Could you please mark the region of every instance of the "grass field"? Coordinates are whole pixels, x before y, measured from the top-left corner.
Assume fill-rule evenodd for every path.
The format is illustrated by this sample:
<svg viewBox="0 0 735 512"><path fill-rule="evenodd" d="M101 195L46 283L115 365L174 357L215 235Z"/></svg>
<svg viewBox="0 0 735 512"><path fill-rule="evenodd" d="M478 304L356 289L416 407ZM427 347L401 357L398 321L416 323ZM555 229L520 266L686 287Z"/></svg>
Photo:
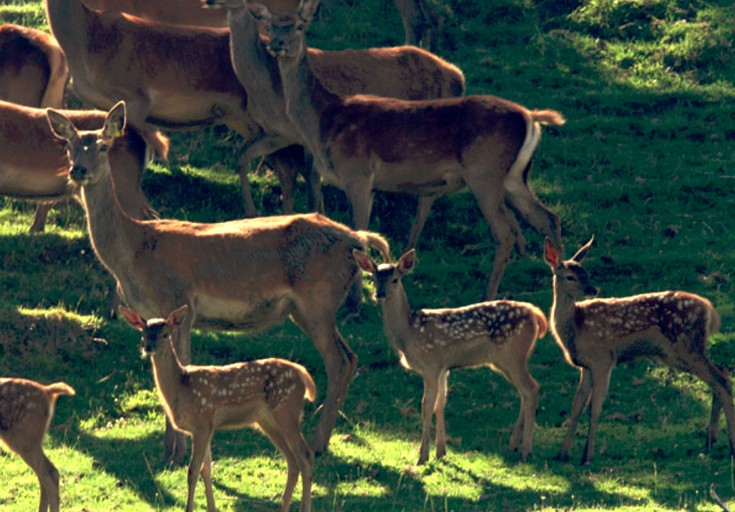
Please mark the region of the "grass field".
<svg viewBox="0 0 735 512"><path fill-rule="evenodd" d="M735 368L735 229L732 198L735 191L735 7L730 1L638 0L544 1L516 0L437 2L445 18L440 54L465 70L469 93L491 93L536 108L555 108L567 116L566 126L546 130L532 170L532 188L561 218L568 253L595 235L596 241L586 265L604 297L667 289L685 289L710 298L722 316L722 330L712 338L711 354L716 363ZM447 414L449 453L444 460L416 467L420 437L421 378L403 371L383 334L380 309L367 301L361 318L340 328L360 360L328 452L316 460L314 511L517 511L522 510L719 511L707 494L712 483L725 501L735 500L735 462L730 458L723 424L715 451L703 454L710 396L703 383L647 362L616 368L601 420L596 460L580 468L587 419L580 427L571 463L555 461L579 374L565 363L550 334L538 342L530 367L541 388L533 457L527 464L505 450L520 400L501 377L485 369L457 371L451 375ZM185 468L164 469L159 462L163 444L163 413L153 389L150 363L139 356L138 335L122 321L104 317L111 280L89 246L83 214L75 203L54 209L45 234L27 235L35 205L0 198L0 375L69 382L78 395L61 398L46 442L47 452L61 472L62 509L77 511L181 510L186 500ZM414 307L443 307L477 302L484 290L494 254L489 232L469 192L438 200L418 247L419 266L404 282ZM238 179L233 171L240 140L220 127L198 132L174 135L171 164L150 166L143 188L162 216L213 222L242 216ZM263 435L250 430L218 433L213 444L215 496L221 511L275 510L285 479L285 462ZM397 44L404 39L399 18L390 0L325 0L309 40L314 46L333 49ZM288 324L259 335L196 332L193 342L193 362L205 365L278 355L298 361L310 369L322 394L327 385L320 357L310 342L295 326ZM513 257L501 286L501 296L532 302L548 312L551 301L551 275L542 258L542 238L527 228L528 255ZM0 454L0 510L16 512L36 508L38 487L34 474L15 456ZM378 194L370 228L388 235L396 252L405 240L414 204L410 198ZM5 0L0 7L0 21L46 27L41 3ZM279 212L277 181L269 174L255 177L256 197L265 212ZM346 222L348 209L342 192L326 187L327 213ZM319 417L315 406L308 406L303 427L309 436ZM202 486L197 494L198 509L205 510Z"/></svg>

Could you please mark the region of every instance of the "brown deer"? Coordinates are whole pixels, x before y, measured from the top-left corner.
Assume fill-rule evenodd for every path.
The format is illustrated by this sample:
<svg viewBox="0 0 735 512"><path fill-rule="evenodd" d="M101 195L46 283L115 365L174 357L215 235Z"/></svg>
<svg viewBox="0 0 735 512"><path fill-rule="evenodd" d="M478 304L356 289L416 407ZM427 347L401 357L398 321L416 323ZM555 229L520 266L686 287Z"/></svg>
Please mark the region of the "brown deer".
<svg viewBox="0 0 735 512"><path fill-rule="evenodd" d="M0 194L17 199L26 199L44 202L63 200L74 197L76 188L68 179L69 161L65 146L50 130L45 109L32 108L0 100ZM122 138L115 141L109 155L112 173L114 174L121 205L128 214L137 218L150 218L156 215L139 185L147 164L147 146L137 131L129 129ZM67 110L63 113L84 129L97 129L103 126L107 113L92 110L80 111ZM37 211L32 231L39 230L43 224L36 224L39 219Z"/></svg>
<svg viewBox="0 0 735 512"><path fill-rule="evenodd" d="M59 489L59 472L45 454L43 448L43 440L52 420L58 396L66 395L70 396L76 394L73 388L62 382L46 385L30 380L18 378L0 378L0 440L12 451L20 456L36 474L40 485L40 495L39 512L58 512L60 500Z"/></svg>
<svg viewBox="0 0 735 512"><path fill-rule="evenodd" d="M486 295L491 299L496 296L501 278L514 245L523 248L524 241L517 222L506 206L506 201L530 224L561 246L560 219L541 203L528 187L527 181L531 159L541 138L540 124L562 125L565 119L558 112L551 110L531 111L520 105L494 96L475 96L419 101L410 101L363 95L340 97L330 92L313 73L306 55L306 31L318 5L318 0L305 0L296 14L272 15L264 5L258 7L269 37L268 49L277 59L289 116L306 141L314 159L316 169L326 181L336 185L346 192L353 211L353 227L363 230L369 223L373 190L409 193L430 201L467 185L475 196L498 245Z"/></svg>
<svg viewBox="0 0 735 512"><path fill-rule="evenodd" d="M185 303L191 312L174 336L177 353L184 364L190 363L190 337L192 328L255 331L277 325L290 318L312 339L324 361L328 382L325 404L311 444L316 452L325 451L357 359L336 328L337 312L358 269L351 253L352 249L377 249L385 258L390 253L388 244L380 235L364 231L354 231L319 214L278 216L208 224L169 220L139 221L131 218L120 208L115 195L106 149L123 130L125 123L125 105L121 102L111 109L103 128L96 131L79 131L68 117L50 109L48 115L53 131L68 143L71 180L79 186L86 213L90 238L97 256L115 278L127 304L146 318L163 317L180 305ZM183 439L168 430L166 455L180 461L184 450Z"/></svg>
<svg viewBox="0 0 735 512"><path fill-rule="evenodd" d="M118 12L130 14L151 21L180 25L202 27L223 28L227 26L227 21L225 13L210 10L203 8L201 0L83 0L86 5L95 10L106 12Z"/></svg>
<svg viewBox="0 0 735 512"><path fill-rule="evenodd" d="M714 444L719 426L719 420L723 407L727 422L731 456L735 445L735 411L733 406L732 385L728 373L711 361L706 352L709 336L718 331L720 324L720 317L708 299L683 291L668 291L617 298L581 300L584 296L597 295L581 262L591 247L593 240L581 247L570 260L562 261L562 252L548 239L545 244L545 261L553 271L553 302L551 310L551 330L568 363L580 370L580 382L574 396L568 429L558 456L562 460L568 460L579 418L584 408L589 403L590 424L582 464L590 463L594 454L596 433L602 406L608 390L611 373L616 364L641 358L654 358L665 365L692 373L710 386L713 392L712 409L706 445L707 451Z"/></svg>
<svg viewBox="0 0 735 512"><path fill-rule="evenodd" d="M0 99L31 107L44 107L63 108L64 95L69 73L64 54L61 48L52 36L35 29L13 24L0 25ZM30 232L43 232L51 203L39 202L30 230Z"/></svg>
<svg viewBox="0 0 735 512"><path fill-rule="evenodd" d="M156 386L167 417L176 428L192 436L192 453L188 471L188 494L186 512L193 511L195 489L200 473L204 481L208 512L216 512L211 476L211 442L215 431L253 426L261 430L284 456L287 462L288 477L279 510L284 512L288 510L300 473L302 478L301 512L311 511L311 487L314 457L300 430L305 399L315 401L316 388L311 376L303 366L286 360L273 358L218 366L183 365L173 345L172 334L183 324L189 307L183 306L163 318L145 319L131 310L120 306L120 313L132 327L142 332L142 353L151 358Z"/></svg>
<svg viewBox="0 0 735 512"><path fill-rule="evenodd" d="M447 382L450 370L485 366L500 374L517 389L521 398L520 412L510 439L509 448L512 452L520 448L522 461L526 460L532 449L532 438L540 387L528 370L528 362L534 349L536 340L546 335L547 323L544 314L533 304L511 301L484 302L457 308L412 310L402 283L402 278L416 267L416 251L411 249L400 257L396 264L377 264L366 254L358 250L352 251L359 267L370 274L375 282L377 299L382 303L384 330L391 344L400 357L402 366L422 376L424 387L421 410L423 421L422 439L418 464L424 464L428 459L432 417L436 415L436 458L442 458L446 452L446 442L444 414L447 396Z"/></svg>
<svg viewBox="0 0 735 512"><path fill-rule="evenodd" d="M456 66L428 52L414 47L403 47L334 51L308 50L308 58L315 68L315 72L329 90L340 96L368 93L387 97L407 99L428 99L459 96L465 92L464 74ZM227 8L230 32L232 60L235 72L253 101L249 105L249 112L258 123L285 143L305 145L306 141L286 114L286 105L276 59L268 51L255 18L242 0L205 0L212 8ZM429 212L432 200L421 199L415 222L422 224ZM418 225L413 229L409 245L413 245L420 229ZM320 202L319 188L315 186L316 202ZM273 8L274 0L269 0L269 8Z"/></svg>

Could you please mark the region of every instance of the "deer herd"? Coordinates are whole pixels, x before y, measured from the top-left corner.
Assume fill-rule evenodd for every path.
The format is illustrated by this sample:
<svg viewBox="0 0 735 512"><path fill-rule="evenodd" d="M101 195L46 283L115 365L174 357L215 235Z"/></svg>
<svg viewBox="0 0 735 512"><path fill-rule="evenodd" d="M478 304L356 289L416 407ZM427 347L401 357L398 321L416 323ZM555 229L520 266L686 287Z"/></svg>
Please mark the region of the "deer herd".
<svg viewBox="0 0 735 512"><path fill-rule="evenodd" d="M486 366L503 376L520 394L520 410L508 444L524 461L530 456L540 387L528 369L536 341L550 331L568 363L581 373L559 459L568 460L581 412L589 406L589 430L582 463L593 459L598 422L614 365L644 356L700 377L714 393L705 448L713 445L724 410L731 455L735 455L735 416L730 375L707 356L708 337L719 329L719 315L707 299L679 290L608 299L584 299L597 293L581 263L591 247L592 239L566 261L559 219L528 187L529 170L544 125L563 126L564 118L557 110L533 110L490 94L465 96L464 76L456 66L412 44L434 45L439 24L426 0L395 0L406 29L406 47L324 51L308 47L306 37L320 0L176 0L44 0L51 35L12 24L0 28L0 194L40 202L30 231L42 231L51 202L75 197L84 208L90 241L99 260L116 280L123 320L142 333L142 352L151 359L156 386L166 415L165 461L180 464L186 453L186 434L192 438L186 510L193 511L195 484L202 475L209 512L215 510L211 473L211 443L215 430L257 426L287 459L288 475L279 510L288 510L300 474L302 484L301 511L310 511L315 454L326 451L358 359L337 328L339 308L358 314L362 297L362 271L373 278L387 337L405 368L423 376L422 433L418 464L427 462L434 416L436 458L446 455L445 410L450 369ZM151 158L167 159L171 148L162 130L187 130L222 123L244 137L239 169L247 218L215 224L160 219L139 186ZM413 309L401 281L416 267L416 244L435 199L465 187L472 192L497 244L485 302L447 309ZM313 342L323 360L328 385L310 444L300 432L304 401L318 398L314 380L302 365L276 358L217 366L191 365L191 329L255 331L283 323L290 318ZM75 394L67 383L46 386L22 378L0 378L0 438L37 473L41 489L40 510L59 510L59 474L41 448L58 396ZM545 237L544 258L553 275L553 303L549 317L531 303L495 299L512 250L525 251L525 240L516 215ZM374 190L411 194L418 198L417 211L402 256L393 264L388 240L368 228ZM283 187L283 215L258 217L247 178L251 160L266 158ZM352 210L351 228L325 217L320 180L344 190ZM296 175L305 177L310 214L293 214ZM75 93L92 110L62 110L69 76Z"/></svg>

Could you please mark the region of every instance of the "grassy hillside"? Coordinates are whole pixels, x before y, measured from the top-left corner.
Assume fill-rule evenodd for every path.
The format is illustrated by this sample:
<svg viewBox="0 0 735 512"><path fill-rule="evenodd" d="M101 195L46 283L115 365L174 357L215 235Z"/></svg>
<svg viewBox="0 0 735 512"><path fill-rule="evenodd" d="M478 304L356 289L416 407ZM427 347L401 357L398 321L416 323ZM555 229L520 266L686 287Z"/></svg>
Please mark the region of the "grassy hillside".
<svg viewBox="0 0 735 512"><path fill-rule="evenodd" d="M532 108L555 108L568 118L566 126L545 130L532 173L532 189L561 217L568 253L596 235L587 266L603 297L676 288L708 296L722 316L722 331L713 337L711 352L716 363L735 368L734 232L732 198L735 191L735 58L733 52L735 8L730 1L612 0L537 2L516 0L435 2L444 19L440 53L465 71L469 92L497 94ZM579 373L564 362L550 335L539 341L530 369L542 387L531 462L521 463L505 449L520 401L505 380L485 369L457 371L451 375L447 417L450 444L447 459L419 467L421 379L402 370L383 334L380 309L367 302L362 318L341 328L361 360L327 454L316 461L314 511L718 510L706 493L713 482L724 500L735 500L735 465L729 457L724 426L714 453L702 454L710 400L706 387L692 378L645 362L616 368L602 417L595 462L578 467L587 427L583 421L570 463L555 462ZM77 511L180 510L185 505L185 469L163 470L158 460L163 444L163 415L153 388L149 361L139 359L138 336L121 321L105 319L107 293L113 282L91 252L81 209L73 203L53 210L45 235L27 235L34 205L0 198L0 375L29 377L45 382L64 380L76 388L77 396L60 400L47 443L48 454L61 470L62 508ZM415 307L442 307L476 302L484 291L494 252L488 229L468 192L437 201L419 245L419 266L405 283ZM222 128L193 133L175 135L170 166L153 165L144 180L145 190L162 216L210 221L241 217L239 182L233 171L240 140ZM285 479L285 463L268 441L255 431L218 433L213 444L215 492L220 511L274 510ZM396 44L404 40L399 18L390 0L325 0L309 39L314 46L333 49ZM327 384L320 358L309 340L291 324L257 335L197 332L193 341L193 361L204 365L277 355L299 361L310 369L322 394ZM528 255L513 257L501 286L501 296L532 302L548 311L551 301L551 276L542 259L542 239L527 227ZM37 479L18 458L0 454L0 510L25 511L37 506ZM371 227L389 236L396 252L405 240L414 204L410 198L378 194ZM40 2L5 0L0 7L0 21L47 27ZM278 183L271 175L258 175L255 184L257 199L267 213L279 212ZM347 205L340 191L326 188L327 211L337 219L347 220ZM314 406L308 408L303 426L309 435L319 417ZM198 504L204 510L204 494L199 487Z"/></svg>

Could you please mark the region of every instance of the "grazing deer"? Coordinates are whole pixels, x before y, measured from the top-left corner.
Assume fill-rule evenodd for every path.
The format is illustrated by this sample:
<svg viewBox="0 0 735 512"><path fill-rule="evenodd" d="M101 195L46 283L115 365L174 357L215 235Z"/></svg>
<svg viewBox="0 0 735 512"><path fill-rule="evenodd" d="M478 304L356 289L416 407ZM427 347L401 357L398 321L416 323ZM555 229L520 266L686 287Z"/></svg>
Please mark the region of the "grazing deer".
<svg viewBox="0 0 735 512"><path fill-rule="evenodd" d="M69 73L64 54L61 48L52 36L35 29L13 24L0 25L0 100L7 101L31 107L44 107L63 108L64 94ZM30 230L32 232L43 232L51 203L41 201L38 205Z"/></svg>
<svg viewBox="0 0 735 512"><path fill-rule="evenodd" d="M308 58L314 67L317 75L327 89L340 96L366 93L395 98L410 99L428 99L461 96L465 90L464 76L460 69L435 55L415 47L402 47L335 51L307 50ZM251 13L242 0L205 0L208 6L227 9L230 32L232 61L235 72L253 101L249 105L249 111L255 120L267 131L278 136L284 143L305 145L306 141L286 114L286 103L275 57L267 50L254 16L260 16L255 12ZM426 210L425 214L417 213L417 223L428 214L432 201L420 201L419 212ZM319 187L315 186L316 203L320 201ZM273 9L274 0L270 0L268 5ZM251 8L257 11L259 7L255 5Z"/></svg>
<svg viewBox="0 0 735 512"><path fill-rule="evenodd" d="M183 324L188 308L186 304L163 318L145 319L133 311L121 306L120 313L132 327L142 332L142 353L151 358L156 386L167 417L176 428L192 436L192 453L188 471L188 494L186 512L193 511L195 489L200 473L204 481L208 512L216 512L211 477L211 441L216 430L235 429L251 426L259 428L286 458L288 471L287 482L279 510L285 512L289 509L294 489L301 473L303 490L300 511L310 512L311 488L314 455L301 433L300 426L305 399L314 402L316 388L311 376L303 366L283 359L274 358L219 366L183 365L173 345L172 333Z"/></svg>
<svg viewBox="0 0 735 512"><path fill-rule="evenodd" d="M146 318L163 317L183 303L191 311L174 336L177 353L184 364L190 363L190 336L192 328L255 331L277 325L290 318L312 339L324 361L328 382L325 403L311 445L317 453L325 450L358 359L338 331L336 325L337 312L358 269L351 254L352 249L377 249L386 259L390 251L388 244L379 234L352 230L319 214L280 216L208 224L169 220L139 221L131 218L120 208L115 195L106 149L125 127L125 105L121 102L111 109L103 128L96 131L78 131L71 119L49 108L48 115L53 131L68 143L71 180L81 188L91 242L98 257L115 278L127 304ZM169 427L165 454L181 461L185 447L181 435L174 437Z"/></svg>
<svg viewBox="0 0 735 512"><path fill-rule="evenodd" d="M532 111L512 102L492 96L474 96L422 101L410 101L363 95L340 97L330 92L313 73L306 55L306 31L318 5L318 0L302 1L297 14L272 15L264 5L258 7L269 38L268 50L277 57L289 117L307 142L307 147L314 156L315 167L324 179L345 191L351 204L355 229L364 229L369 221L373 190L408 193L422 197L430 204L435 198L456 191L466 184L474 194L498 244L492 273L487 286L487 298L494 298L514 244L523 249L523 238L516 220L506 207L506 201L529 223L561 246L561 231L558 217L544 206L528 187L527 180L531 158L540 140L540 124L562 125L565 119L554 110Z"/></svg>
<svg viewBox="0 0 735 512"><path fill-rule="evenodd" d="M76 393L67 383L59 382L46 386L31 380L16 378L0 378L0 440L12 451L20 456L36 474L40 485L40 497L39 512L58 512L60 499L59 492L59 472L52 462L46 456L43 449L43 439L50 425L58 396L65 395L70 396Z"/></svg>
<svg viewBox="0 0 735 512"><path fill-rule="evenodd" d="M547 322L542 312L533 304L511 301L485 302L458 308L411 310L401 279L415 268L416 252L412 249L400 256L396 264L377 264L366 254L358 250L352 251L360 269L370 273L375 282L377 299L382 302L384 330L391 344L400 356L402 366L423 376L424 390L422 401L423 432L418 465L428 460L432 416L436 415L436 458L442 458L446 452L444 412L447 396L447 380L451 369L486 366L500 374L519 391L521 399L520 412L510 439L509 450L516 450L520 447L522 461L526 460L532 449L532 437L538 400L539 386L528 370L528 361L534 349L536 340L546 334Z"/></svg>
<svg viewBox="0 0 735 512"><path fill-rule="evenodd" d="M225 13L204 9L201 0L83 0L86 5L95 10L106 12L118 12L130 14L150 21L180 25L202 27L223 28L227 26L227 21Z"/></svg>
<svg viewBox="0 0 735 512"><path fill-rule="evenodd" d="M585 406L589 403L590 424L582 465L593 459L598 420L609 385L610 376L616 364L641 358L653 358L668 366L686 371L698 377L712 388L713 394L711 418L708 430L706 449L710 449L716 439L720 415L723 407L727 422L731 455L735 454L735 411L733 406L732 385L728 373L713 363L706 353L708 336L718 331L720 324L719 315L708 300L691 293L680 291L668 291L636 295L627 297L579 301L583 296L597 294L581 262L591 247L593 240L582 246L570 260L562 261L562 252L548 239L545 244L545 261L553 271L553 303L551 311L551 330L568 363L581 371L580 381L573 399L570 421L558 458L568 460L579 418Z"/></svg>
<svg viewBox="0 0 735 512"><path fill-rule="evenodd" d="M32 108L0 100L0 194L17 199L26 199L45 202L74 198L76 188L68 179L69 161L65 146L50 130L45 109ZM113 144L109 154L111 169L114 175L121 204L128 214L137 218L149 218L156 215L139 185L147 164L147 149L145 143L137 131L131 129ZM77 125L87 129L96 129L103 126L106 114L98 111L68 111L63 112ZM37 211L31 231L41 230L43 225L37 223L39 217Z"/></svg>

